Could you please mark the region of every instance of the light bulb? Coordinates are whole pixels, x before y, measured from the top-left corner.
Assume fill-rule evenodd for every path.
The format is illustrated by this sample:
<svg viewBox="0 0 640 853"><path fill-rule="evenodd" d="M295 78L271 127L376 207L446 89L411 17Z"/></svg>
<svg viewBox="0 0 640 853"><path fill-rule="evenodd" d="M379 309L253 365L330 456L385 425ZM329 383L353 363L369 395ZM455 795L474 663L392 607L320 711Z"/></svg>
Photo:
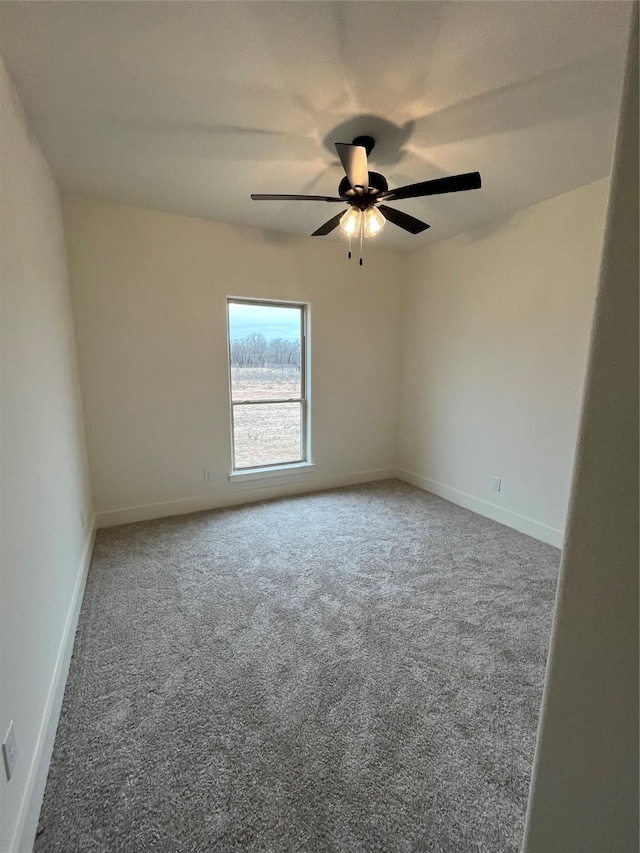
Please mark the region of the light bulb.
<svg viewBox="0 0 640 853"><path fill-rule="evenodd" d="M375 235L381 231L386 222L385 218L375 206L371 205L364 211L364 231L365 237L370 237Z"/></svg>
<svg viewBox="0 0 640 853"><path fill-rule="evenodd" d="M340 229L348 236L353 237L358 235L360 231L362 219L362 211L358 208L351 206L340 219Z"/></svg>

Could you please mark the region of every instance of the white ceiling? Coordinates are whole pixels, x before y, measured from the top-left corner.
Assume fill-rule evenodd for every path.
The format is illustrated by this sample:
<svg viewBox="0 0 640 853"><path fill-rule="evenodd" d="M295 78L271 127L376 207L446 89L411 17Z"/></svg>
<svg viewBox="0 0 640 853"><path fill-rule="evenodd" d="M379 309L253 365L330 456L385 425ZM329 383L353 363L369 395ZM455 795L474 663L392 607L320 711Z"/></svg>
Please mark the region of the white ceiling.
<svg viewBox="0 0 640 853"><path fill-rule="evenodd" d="M134 205L298 234L308 234L340 209L322 202L254 202L250 192L334 194L343 174L332 143L368 133L378 140L369 167L384 173L390 187L478 169L484 181L482 190L394 203L397 207L431 223L431 230L413 237L389 224L376 241L389 248L410 250L464 231L481 231L509 218L516 211L609 174L630 8L627 2L458 2L108 2L0 2L1 50L34 130L62 189Z"/></svg>

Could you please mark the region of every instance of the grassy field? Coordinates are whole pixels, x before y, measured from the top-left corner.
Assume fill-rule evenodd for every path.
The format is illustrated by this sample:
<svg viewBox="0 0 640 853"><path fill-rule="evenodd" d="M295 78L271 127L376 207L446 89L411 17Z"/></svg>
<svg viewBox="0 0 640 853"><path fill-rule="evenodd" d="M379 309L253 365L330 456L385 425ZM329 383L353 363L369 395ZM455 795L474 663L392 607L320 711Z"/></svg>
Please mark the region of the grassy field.
<svg viewBox="0 0 640 853"><path fill-rule="evenodd" d="M235 467L239 468L299 460L301 452L301 407L299 403L234 406ZM263 400L296 397L300 396L300 372L297 368L283 367L232 367L232 388L233 400Z"/></svg>

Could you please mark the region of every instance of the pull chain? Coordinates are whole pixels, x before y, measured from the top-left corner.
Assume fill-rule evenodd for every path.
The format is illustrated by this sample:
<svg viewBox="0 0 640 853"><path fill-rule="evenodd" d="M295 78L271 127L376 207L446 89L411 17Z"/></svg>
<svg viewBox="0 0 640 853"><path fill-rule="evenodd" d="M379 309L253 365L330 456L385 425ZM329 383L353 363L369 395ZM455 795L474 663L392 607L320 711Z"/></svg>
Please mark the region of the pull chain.
<svg viewBox="0 0 640 853"><path fill-rule="evenodd" d="M360 231L360 254L359 265L363 267L363 257L362 259L363 250L362 252L363 246L363 227L361 224Z"/></svg>
<svg viewBox="0 0 640 853"><path fill-rule="evenodd" d="M351 241L352 239L350 234L348 238L349 244L348 255L348 259L351 259L352 255L351 246Z"/></svg>

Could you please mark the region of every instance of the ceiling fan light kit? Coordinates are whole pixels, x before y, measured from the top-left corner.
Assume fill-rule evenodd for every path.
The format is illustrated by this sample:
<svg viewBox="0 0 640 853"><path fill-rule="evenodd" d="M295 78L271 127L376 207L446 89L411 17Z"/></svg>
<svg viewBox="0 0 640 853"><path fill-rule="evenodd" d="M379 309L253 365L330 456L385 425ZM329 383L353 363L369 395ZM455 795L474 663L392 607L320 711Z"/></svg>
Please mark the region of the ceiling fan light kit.
<svg viewBox="0 0 640 853"><path fill-rule="evenodd" d="M373 204L365 210L363 218L364 220L364 237L372 237L379 233L383 228L386 223L384 216L380 212Z"/></svg>
<svg viewBox="0 0 640 853"><path fill-rule="evenodd" d="M349 237L356 237L359 235L362 221L362 211L356 207L349 207L340 219L340 229Z"/></svg>
<svg viewBox="0 0 640 853"><path fill-rule="evenodd" d="M359 237L360 229L363 228L365 238L374 236L381 231L386 223L385 218L374 205L371 205L362 212L357 206L350 206L348 210L342 215L339 222L341 230L349 237Z"/></svg>
<svg viewBox="0 0 640 853"><path fill-rule="evenodd" d="M324 236L339 227L349 239L348 257L351 258L351 238L360 238L360 265L362 265L362 239L380 233L387 221L412 234L418 234L430 227L427 223L380 202L422 197L439 194L477 189L482 186L479 171L430 180L390 190L384 175L369 171L367 157L374 148L375 140L369 136L358 136L350 143L335 143L337 152L346 173L338 188L338 196L320 196L277 194L251 194L252 200L311 200L348 203L347 212L337 214L317 229L311 236Z"/></svg>

